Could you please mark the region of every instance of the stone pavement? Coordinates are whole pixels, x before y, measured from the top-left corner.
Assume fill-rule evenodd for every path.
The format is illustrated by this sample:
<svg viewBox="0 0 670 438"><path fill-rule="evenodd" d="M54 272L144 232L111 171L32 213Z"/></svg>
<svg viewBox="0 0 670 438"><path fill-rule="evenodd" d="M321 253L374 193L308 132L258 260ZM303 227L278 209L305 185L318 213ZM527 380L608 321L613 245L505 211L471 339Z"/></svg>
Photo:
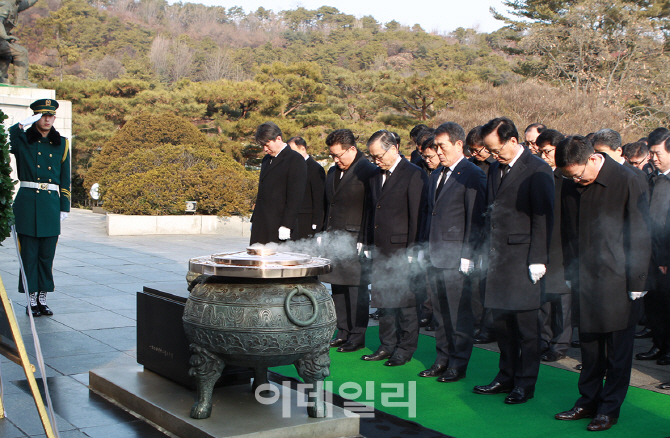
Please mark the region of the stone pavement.
<svg viewBox="0 0 670 438"><path fill-rule="evenodd" d="M188 258L225 251L242 250L247 246L248 239L204 235L108 237L105 230L105 216L74 208L63 227L54 265L56 292L49 294L49 305L56 314L51 317L43 316L35 319L46 364L49 386L57 417L57 424L62 438L96 437L106 438L165 437L161 432L96 394L88 390L88 370L97 368L136 365L136 294L144 285L181 282L185 285ZM43 431L21 367L0 356L0 375L4 384L4 403L8 418L0 419L0 438L44 436ZM9 237L0 248L0 276L14 305L28 353L35 356L24 297L16 292L18 281L18 264L13 241ZM635 361L633 385L651 389L660 381L670 381L670 367L661 367L653 363ZM570 370L579 359L578 350L570 349L571 356L554 365ZM636 352L649 350L650 340L637 341Z"/></svg>

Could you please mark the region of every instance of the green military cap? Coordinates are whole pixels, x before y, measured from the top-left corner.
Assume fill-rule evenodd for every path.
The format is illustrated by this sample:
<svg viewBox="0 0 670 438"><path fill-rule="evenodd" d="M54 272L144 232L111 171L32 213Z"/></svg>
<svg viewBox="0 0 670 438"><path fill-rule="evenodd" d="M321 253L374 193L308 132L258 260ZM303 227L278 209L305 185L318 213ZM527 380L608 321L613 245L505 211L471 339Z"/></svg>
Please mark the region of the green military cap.
<svg viewBox="0 0 670 438"><path fill-rule="evenodd" d="M59 106L58 102L56 100L46 99L41 99L31 103L30 107L35 113L39 113L51 115L55 115L56 111Z"/></svg>

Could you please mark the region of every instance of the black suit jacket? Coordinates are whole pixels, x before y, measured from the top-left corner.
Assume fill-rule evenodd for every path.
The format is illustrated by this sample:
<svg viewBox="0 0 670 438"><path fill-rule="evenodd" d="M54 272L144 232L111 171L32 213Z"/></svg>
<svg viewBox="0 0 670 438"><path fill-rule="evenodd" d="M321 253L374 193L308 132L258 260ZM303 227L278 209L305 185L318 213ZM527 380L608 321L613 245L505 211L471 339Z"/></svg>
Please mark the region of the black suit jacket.
<svg viewBox="0 0 670 438"><path fill-rule="evenodd" d="M584 188L569 180L564 181L562 190L561 233L565 250L566 278L570 281L579 298L572 301L579 318L580 330L586 333L605 333L626 329L637 322L631 311L632 303L627 292L646 290L647 276L651 254L651 238L648 226L649 207L646 190L635 175L604 154L604 163L595 181Z"/></svg>
<svg viewBox="0 0 670 438"><path fill-rule="evenodd" d="M650 202L650 217L652 241L652 265L651 269L656 273L658 270L658 266L668 266L670 262L670 221L668 216L670 215L670 177L656 172L648 176L648 183L650 190L651 197Z"/></svg>
<svg viewBox="0 0 670 438"><path fill-rule="evenodd" d="M367 239L370 244L374 244L372 284L372 305L376 307L409 307L415 304L414 295L410 290L409 283L411 275L407 255L415 256L415 245L421 242L423 218L427 207L427 176L425 172L402 157L400 161L382 188L382 175L380 169L376 170L371 179L372 210Z"/></svg>
<svg viewBox="0 0 670 438"><path fill-rule="evenodd" d="M278 235L278 229L283 226L291 229L291 238L295 237L297 226L297 219L303 199L307 177L307 167L302 155L286 146L275 158L268 154L262 160L256 204L252 216L251 244L258 243L279 242Z"/></svg>
<svg viewBox="0 0 670 438"><path fill-rule="evenodd" d="M341 285L352 285L367 284L367 280L362 281L362 268L356 248L356 243L363 243L365 238L365 224L371 207L370 188L370 179L378 168L364 157L363 153L359 151L350 167L344 174L335 189L335 181L340 175L340 170L335 166L330 168L327 175L325 192L326 212L324 224L324 230L329 234L323 238L337 239L333 251L328 251L330 243L323 246L326 250L324 256L332 260L332 273L318 277L321 281ZM347 242L347 248L342 248L339 242Z"/></svg>
<svg viewBox="0 0 670 438"><path fill-rule="evenodd" d="M428 224L428 255L433 266L443 269L459 269L461 257L474 261L474 249L478 243L484 223L486 180L486 176L482 170L464 158L456 166L440 192L439 197L435 197L438 181L444 168L440 166L432 173L429 181L427 226Z"/></svg>
<svg viewBox="0 0 670 438"><path fill-rule="evenodd" d="M298 218L298 232L296 239L306 238L318 232L322 231L322 227L324 214L324 199L325 177L325 171L322 166L311 157L308 157L305 161L307 168L307 179L303 201ZM312 225L317 225L316 229L312 229Z"/></svg>
<svg viewBox="0 0 670 438"><path fill-rule="evenodd" d="M547 293L560 294L567 294L571 292L571 289L567 287L566 283L564 262L563 251L560 228L561 218L561 194L563 183L566 180L558 167L553 171L554 181L554 224L550 242L549 259L547 267L547 272L545 276L545 288Z"/></svg>
<svg viewBox="0 0 670 438"><path fill-rule="evenodd" d="M528 274L528 266L532 264L543 264L547 266L549 245L553 223L554 191L552 170L545 162L533 155L527 148L522 153L501 184L500 162L491 164L487 184L487 210L485 230L487 237L488 270L485 294L485 308L518 311L525 311L539 308L542 300L542 281L533 284Z"/></svg>

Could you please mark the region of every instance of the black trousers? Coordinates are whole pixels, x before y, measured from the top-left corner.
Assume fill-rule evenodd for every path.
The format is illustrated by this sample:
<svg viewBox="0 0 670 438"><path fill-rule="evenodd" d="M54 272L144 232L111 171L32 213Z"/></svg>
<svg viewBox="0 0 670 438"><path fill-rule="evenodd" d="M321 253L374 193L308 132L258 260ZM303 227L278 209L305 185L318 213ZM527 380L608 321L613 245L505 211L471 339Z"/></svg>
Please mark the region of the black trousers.
<svg viewBox="0 0 670 438"><path fill-rule="evenodd" d="M485 290L485 278L481 270L474 270L465 280L471 292L473 314L475 331L479 331L481 333L491 333L494 331L493 324L493 318L491 309L483 307Z"/></svg>
<svg viewBox="0 0 670 438"><path fill-rule="evenodd" d="M357 344L365 344L365 334L369 318L369 305L370 299L367 285L352 286L331 284L332 296L335 306L337 321L337 339L343 339L349 342Z"/></svg>
<svg viewBox="0 0 670 438"><path fill-rule="evenodd" d="M385 351L395 355L401 355L407 358L411 358L417 348L419 331L416 306L404 308L380 308L379 327L379 333L381 345L377 351Z"/></svg>
<svg viewBox="0 0 670 438"><path fill-rule="evenodd" d="M494 328L500 350L499 372L495 379L502 384L522 387L526 390L534 390L539 371L540 359L540 334L539 313L538 309L526 311L515 311L492 309L494 321Z"/></svg>
<svg viewBox="0 0 670 438"><path fill-rule="evenodd" d="M430 268L428 272L432 291L436 291L431 296L433 303L433 316L436 323L435 337L436 341L436 358L435 363L452 368L464 373L466 371L471 356L473 345L474 325L471 292L466 283L465 278L458 270L453 270Z"/></svg>
<svg viewBox="0 0 670 438"><path fill-rule="evenodd" d="M44 237L39 238L20 234L18 236L20 252L27 280L29 292L50 292L54 291L53 270L53 264L58 238L58 236ZM23 283L19 275L19 292L24 293Z"/></svg>
<svg viewBox="0 0 670 438"><path fill-rule="evenodd" d="M654 345L659 348L665 353L670 353L670 291L669 276L660 272L656 266L656 270L650 270L650 276L653 286L648 293L643 299L648 321L647 326L652 330Z"/></svg>
<svg viewBox="0 0 670 438"><path fill-rule="evenodd" d="M630 381L631 374L635 329L635 325L623 330L607 333L579 333L583 366L579 378L578 386L581 397L576 401L575 406L596 411L596 413L618 418L621 406L626 396Z"/></svg>
<svg viewBox="0 0 670 438"><path fill-rule="evenodd" d="M541 351L552 350L560 354L565 354L570 346L572 335L572 319L571 310L572 298L571 293L563 294L546 293L547 302L540 308L539 314L541 329Z"/></svg>

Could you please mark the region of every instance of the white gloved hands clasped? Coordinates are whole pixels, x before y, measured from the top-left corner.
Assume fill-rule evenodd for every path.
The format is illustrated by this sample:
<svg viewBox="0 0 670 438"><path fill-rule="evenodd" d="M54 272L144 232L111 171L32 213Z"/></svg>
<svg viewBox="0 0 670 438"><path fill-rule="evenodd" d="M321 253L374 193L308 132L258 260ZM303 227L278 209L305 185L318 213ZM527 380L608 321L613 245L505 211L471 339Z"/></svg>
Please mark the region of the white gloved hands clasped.
<svg viewBox="0 0 670 438"><path fill-rule="evenodd" d="M647 291L638 292L634 292L630 291L628 292L630 300L636 300L642 297L647 294Z"/></svg>
<svg viewBox="0 0 670 438"><path fill-rule="evenodd" d="M61 211L60 214L60 221L63 221L68 218L68 212L65 212Z"/></svg>
<svg viewBox="0 0 670 438"><path fill-rule="evenodd" d="M425 269L424 270L428 267L429 263L424 250L419 250L417 254L417 261L421 269Z"/></svg>
<svg viewBox="0 0 670 438"><path fill-rule="evenodd" d="M356 247L357 251L357 255L359 255L360 256L363 249L363 243L361 242L357 242Z"/></svg>
<svg viewBox="0 0 670 438"><path fill-rule="evenodd" d="M279 240L289 240L291 231L289 228L283 226L279 228L278 233Z"/></svg>
<svg viewBox="0 0 670 438"><path fill-rule="evenodd" d="M531 281L532 279L533 284L537 283L546 273L546 266L543 264L531 264L533 265L529 265L529 274Z"/></svg>
<svg viewBox="0 0 670 438"><path fill-rule="evenodd" d="M473 261L469 260L470 259L461 258L459 271L463 274L467 276L468 275L473 271L475 266Z"/></svg>

